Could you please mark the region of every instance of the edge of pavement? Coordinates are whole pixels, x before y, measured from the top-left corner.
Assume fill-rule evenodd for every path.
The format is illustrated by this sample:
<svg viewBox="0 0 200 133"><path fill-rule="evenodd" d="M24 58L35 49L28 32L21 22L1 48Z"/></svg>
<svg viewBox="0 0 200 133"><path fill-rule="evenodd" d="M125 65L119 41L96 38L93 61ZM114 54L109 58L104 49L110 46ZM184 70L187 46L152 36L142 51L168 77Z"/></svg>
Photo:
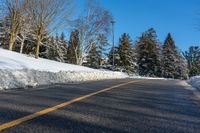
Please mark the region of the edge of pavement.
<svg viewBox="0 0 200 133"><path fill-rule="evenodd" d="M184 87L185 89L190 90L191 90L197 99L200 100L200 90L199 90L191 85L186 81L180 81L179 84L180 85Z"/></svg>

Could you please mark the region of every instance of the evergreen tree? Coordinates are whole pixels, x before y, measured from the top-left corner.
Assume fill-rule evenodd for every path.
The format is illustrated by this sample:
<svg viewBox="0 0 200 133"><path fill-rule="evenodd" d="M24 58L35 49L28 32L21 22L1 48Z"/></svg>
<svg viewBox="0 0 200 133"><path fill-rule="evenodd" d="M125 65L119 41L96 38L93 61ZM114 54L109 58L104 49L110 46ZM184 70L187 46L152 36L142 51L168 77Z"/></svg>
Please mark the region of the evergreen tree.
<svg viewBox="0 0 200 133"><path fill-rule="evenodd" d="M184 57L183 57L177 49L174 41L170 33L169 33L164 43L163 48L162 55L163 53L162 63L163 77L168 78L184 79L187 78L187 64Z"/></svg>
<svg viewBox="0 0 200 133"><path fill-rule="evenodd" d="M136 64L135 62L136 60L134 56L132 45L132 40L131 40L129 35L125 33L124 33L120 39L119 42L119 48L118 48L120 59L120 66L122 66L125 70L126 72L131 73L136 72Z"/></svg>
<svg viewBox="0 0 200 133"><path fill-rule="evenodd" d="M101 58L102 60L101 55L99 50L98 52L96 45L94 45L91 50L90 50L88 55L87 58L87 64L86 65L93 68L100 68L101 62Z"/></svg>
<svg viewBox="0 0 200 133"><path fill-rule="evenodd" d="M65 35L63 31L60 36L60 42L64 48L65 47L67 50L67 41L65 39Z"/></svg>
<svg viewBox="0 0 200 133"><path fill-rule="evenodd" d="M64 33L61 33L60 37L58 38L57 49L57 56L58 54L57 60L61 62L67 62L67 42L66 42Z"/></svg>
<svg viewBox="0 0 200 133"><path fill-rule="evenodd" d="M175 78L175 76L177 72L176 70L178 69L176 67L178 63L177 55L177 51L176 48L175 43L170 33L169 33L165 41L163 46L163 50L162 54L163 54L162 62L163 76L166 78Z"/></svg>
<svg viewBox="0 0 200 133"><path fill-rule="evenodd" d="M190 77L198 75L200 75L200 47L198 46L191 46L187 52L186 50L183 54L186 59L188 64L189 74Z"/></svg>
<svg viewBox="0 0 200 133"><path fill-rule="evenodd" d="M119 51L118 47L115 47L113 48L112 47L108 55L108 63L109 65L113 65L113 51L114 49L114 66L112 66L112 68L110 69L115 70L120 70L120 58L119 53L118 49Z"/></svg>
<svg viewBox="0 0 200 133"><path fill-rule="evenodd" d="M100 68L100 66L105 65L106 51L107 49L105 48L109 45L108 42L107 37L105 35L101 34L100 34L97 39L97 41L92 41L97 43L93 44L95 43L93 43L92 47L86 57L86 62L85 60L84 64L90 67L96 68ZM93 63L91 62L94 61Z"/></svg>
<svg viewBox="0 0 200 133"><path fill-rule="evenodd" d="M175 75L175 78L180 79L188 79L188 66L187 61L183 55L182 55L180 51L178 54L178 62L177 71L177 75Z"/></svg>
<svg viewBox="0 0 200 133"><path fill-rule="evenodd" d="M43 57L51 60L56 60L57 53L55 41L54 37L52 36L51 38L50 36L49 45L46 50L46 54L43 55Z"/></svg>
<svg viewBox="0 0 200 133"><path fill-rule="evenodd" d="M137 59L137 60L139 75L146 76L160 76L161 74L161 68L160 63L161 55L161 51L159 43L157 39L156 31L152 28L150 29L142 34L142 35L136 43Z"/></svg>
<svg viewBox="0 0 200 133"><path fill-rule="evenodd" d="M110 44L109 45L108 40L106 36L102 34L98 36L100 37L97 38L96 44L97 50L100 55L103 60L104 58L104 62L107 54L108 47Z"/></svg>
<svg viewBox="0 0 200 133"><path fill-rule="evenodd" d="M48 59L57 61L61 62L65 62L63 63L67 62L67 46L65 45L68 45L64 42L66 42L64 37L65 36L61 34L60 38L58 35L58 33L55 38L55 40L53 36L49 38L51 39L48 40L48 46L47 44L45 48L46 48L45 52L43 52L43 57Z"/></svg>
<svg viewBox="0 0 200 133"><path fill-rule="evenodd" d="M57 32L56 34L55 41L56 45L58 45L59 41L59 36Z"/></svg>
<svg viewBox="0 0 200 133"><path fill-rule="evenodd" d="M0 47L2 47L4 43L4 42L5 38L4 40L5 37L5 33L4 24L2 20L0 20Z"/></svg>
<svg viewBox="0 0 200 133"><path fill-rule="evenodd" d="M8 49L8 44L9 46L8 42L9 44L9 35L7 31L7 30L10 26L10 22L8 17L6 17L0 20L0 47L2 47L6 49Z"/></svg>
<svg viewBox="0 0 200 133"><path fill-rule="evenodd" d="M68 62L72 64L77 64L79 65L83 63L79 61L82 61L82 57L83 59L82 55L80 43L79 32L78 30L75 30L71 32L69 44L68 49L67 55L68 59Z"/></svg>

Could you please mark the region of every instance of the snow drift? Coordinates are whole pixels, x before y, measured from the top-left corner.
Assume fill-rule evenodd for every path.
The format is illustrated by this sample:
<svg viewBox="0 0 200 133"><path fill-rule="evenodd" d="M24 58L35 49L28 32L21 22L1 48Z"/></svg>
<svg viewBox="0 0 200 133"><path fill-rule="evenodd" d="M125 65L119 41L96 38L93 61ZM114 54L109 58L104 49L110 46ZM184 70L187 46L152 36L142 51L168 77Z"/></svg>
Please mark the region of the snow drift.
<svg viewBox="0 0 200 133"><path fill-rule="evenodd" d="M108 79L114 79L125 78L128 76L125 74L120 72L116 72L101 70L93 69L81 66L62 63L41 58L37 59L25 55L10 51L6 50L0 49L0 89L18 88L27 87L27 86L31 87L41 85L46 85L58 83L80 82L85 81L99 80Z"/></svg>
<svg viewBox="0 0 200 133"><path fill-rule="evenodd" d="M188 83L192 85L194 87L200 90L200 76L196 76L191 78L188 80Z"/></svg>

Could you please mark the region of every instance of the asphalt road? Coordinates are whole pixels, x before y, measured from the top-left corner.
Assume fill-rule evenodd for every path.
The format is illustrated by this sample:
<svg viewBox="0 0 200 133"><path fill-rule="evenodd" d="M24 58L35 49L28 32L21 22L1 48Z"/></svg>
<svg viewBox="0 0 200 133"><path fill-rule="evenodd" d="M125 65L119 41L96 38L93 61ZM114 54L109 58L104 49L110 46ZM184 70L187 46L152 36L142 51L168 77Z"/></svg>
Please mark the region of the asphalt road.
<svg viewBox="0 0 200 133"><path fill-rule="evenodd" d="M4 129L1 133L79 133L119 133L117 132L126 133L200 133L200 108L191 91L186 89L177 83L179 81L151 80L141 80L141 81L128 84L91 96L73 103L49 113L15 125L15 126ZM0 125L4 124L45 109L88 94L99 91L112 86L132 81L132 79L125 79L121 80L111 80L76 84L54 85L46 87L42 87L26 90L15 90L4 92L0 92Z"/></svg>

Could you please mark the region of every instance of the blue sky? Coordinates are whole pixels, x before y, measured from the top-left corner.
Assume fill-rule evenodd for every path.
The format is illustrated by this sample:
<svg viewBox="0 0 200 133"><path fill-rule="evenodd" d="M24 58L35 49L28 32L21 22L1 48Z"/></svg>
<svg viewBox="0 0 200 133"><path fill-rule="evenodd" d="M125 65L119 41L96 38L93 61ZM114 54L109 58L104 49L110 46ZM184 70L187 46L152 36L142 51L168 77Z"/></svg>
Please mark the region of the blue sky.
<svg viewBox="0 0 200 133"><path fill-rule="evenodd" d="M198 31L196 27L199 20L199 27L200 25L200 15L197 14L200 13L200 0L100 0L101 4L111 12L117 22L115 31L117 39L123 32L128 32L134 41L137 37L141 35L141 33L151 27L156 29L159 40L162 42L164 41L168 32L171 32L177 45L180 49L185 50L191 45L200 45L200 31Z"/></svg>
<svg viewBox="0 0 200 133"><path fill-rule="evenodd" d="M162 42L164 41L168 32L171 32L177 45L179 49L185 50L191 45L200 45L200 30L198 31L196 27L198 23L200 28L200 15L197 14L200 13L200 0L99 0L102 6L110 11L114 17L116 22L115 31L116 37L115 42L117 43L119 38L124 32L129 33L133 41L138 37L142 34L141 33L152 27L157 31L158 39ZM80 5L83 4L83 0L78 0Z"/></svg>

